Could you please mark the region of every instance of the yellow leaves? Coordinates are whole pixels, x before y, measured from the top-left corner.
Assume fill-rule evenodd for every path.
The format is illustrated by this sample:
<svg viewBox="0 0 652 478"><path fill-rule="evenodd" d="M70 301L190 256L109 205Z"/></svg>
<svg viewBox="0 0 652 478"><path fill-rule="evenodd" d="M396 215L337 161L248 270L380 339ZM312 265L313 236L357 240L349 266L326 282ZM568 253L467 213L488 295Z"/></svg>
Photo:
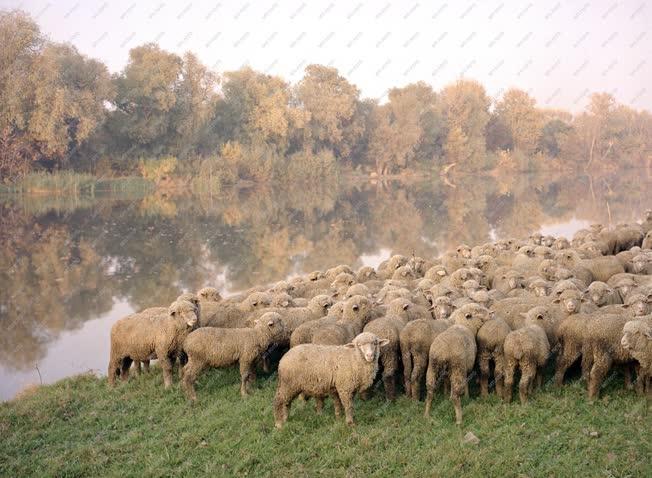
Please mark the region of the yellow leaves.
<svg viewBox="0 0 652 478"><path fill-rule="evenodd" d="M139 162L139 170L143 178L153 181L158 183L167 178L176 170L177 164L177 158L169 156L159 159L141 159Z"/></svg>

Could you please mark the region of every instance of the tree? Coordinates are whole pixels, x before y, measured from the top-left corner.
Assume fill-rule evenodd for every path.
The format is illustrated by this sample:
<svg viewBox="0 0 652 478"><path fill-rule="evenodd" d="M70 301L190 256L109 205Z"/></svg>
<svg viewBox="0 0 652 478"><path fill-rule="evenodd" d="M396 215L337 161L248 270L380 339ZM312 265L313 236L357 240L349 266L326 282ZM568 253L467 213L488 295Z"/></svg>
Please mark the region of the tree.
<svg viewBox="0 0 652 478"><path fill-rule="evenodd" d="M354 123L356 110L359 94L358 88L351 84L338 73L337 69L320 65L309 65L305 70L305 75L297 86L297 97L301 105L309 114L308 128L315 150L326 148L331 149L339 158L348 159L354 147L356 141L360 139L364 130L356 128L355 134L348 136L347 131Z"/></svg>
<svg viewBox="0 0 652 478"><path fill-rule="evenodd" d="M475 81L462 79L451 85L445 87L441 94L447 131L446 140L444 147L449 162L463 162L462 167L467 167L473 169L480 169L485 166L486 158L486 147L485 132L489 117L489 109L490 101L482 85Z"/></svg>
<svg viewBox="0 0 652 478"><path fill-rule="evenodd" d="M537 146L543 124L543 116L535 107L536 101L524 91L512 88L508 90L496 107L496 115L511 133L513 141L514 148L519 149L527 154L532 154L535 150Z"/></svg>

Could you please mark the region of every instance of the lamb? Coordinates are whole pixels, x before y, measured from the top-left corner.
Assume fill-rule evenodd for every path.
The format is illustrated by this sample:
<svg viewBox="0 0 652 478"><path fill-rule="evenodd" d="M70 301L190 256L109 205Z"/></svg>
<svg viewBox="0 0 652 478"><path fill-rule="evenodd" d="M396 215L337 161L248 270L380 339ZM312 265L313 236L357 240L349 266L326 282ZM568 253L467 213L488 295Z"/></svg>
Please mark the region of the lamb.
<svg viewBox="0 0 652 478"><path fill-rule="evenodd" d="M476 304L467 304L454 312L451 318L455 324L435 337L429 351L429 362L426 377L427 395L424 416L429 415L436 386L440 373L447 371L451 387L451 399L454 405L456 420L457 425L462 423L461 395L469 389L466 380L467 375L474 365L477 351L475 338L478 331L483 324L494 317L489 310Z"/></svg>
<svg viewBox="0 0 652 478"><path fill-rule="evenodd" d="M255 322L254 328L227 328L205 327L199 328L188 335L183 345L183 349L188 357L188 362L183 370L183 387L190 401L196 401L196 393L194 385L199 373L206 367L226 367L239 362L241 381L240 392L243 397L249 394L248 385L255 380L255 363L268 348L283 336L284 328L280 314L273 312L268 312Z"/></svg>
<svg viewBox="0 0 652 478"><path fill-rule="evenodd" d="M511 402L515 371L518 366L521 372L521 378L519 384L519 395L521 404L527 404L528 394L536 380L536 386L541 386L544 367L550 354L550 344L548 336L555 329L555 319L546 307L535 307L526 314L524 326L509 333L506 337L504 343L505 375L504 394L503 398L507 403Z"/></svg>
<svg viewBox="0 0 652 478"><path fill-rule="evenodd" d="M350 343L340 346L330 346L311 344L303 344L293 348L281 359L278 370L278 383L274 401L274 415L276 428L281 429L287 420L292 401L300 394L310 397L321 398L331 395L334 401L336 418L340 415L343 406L347 425L353 425L353 401L355 394L367 390L373 383L377 370L380 351L388 342L370 333L364 332L355 337Z"/></svg>
<svg viewBox="0 0 652 478"><path fill-rule="evenodd" d="M119 369L123 380L127 380L129 367L132 361L147 361L154 357L158 357L163 372L164 384L165 388L169 388L172 382L172 376L173 358L180 355L185 338L196 328L199 323L196 306L186 301L176 301L170 305L166 318L133 314L117 321L111 328L111 348L108 369L108 384L113 386Z"/></svg>
<svg viewBox="0 0 652 478"><path fill-rule="evenodd" d="M399 298L392 301L389 305L386 316L372 320L364 328L364 332L369 332L375 335L381 339L386 339L388 342L387 346L383 348L380 354L379 362L382 366L382 378L387 398L392 401L395 397L395 381L398 370L400 350L400 333L409 321L416 318L421 319L427 318L432 320L432 315L426 310L421 310L408 300Z"/></svg>
<svg viewBox="0 0 652 478"><path fill-rule="evenodd" d="M490 373L490 364L493 360L494 366L494 372L496 391L499 396L502 396L503 390L504 359L503 344L506 337L511 331L510 326L502 319L497 317L484 323L477 332L476 340L477 344L477 360L480 371L480 386L481 396L485 397L488 396L488 385Z"/></svg>
<svg viewBox="0 0 652 478"><path fill-rule="evenodd" d="M626 352L639 363L637 371L638 376L639 390L643 392L647 391L648 397L652 399L652 316L646 316L625 323L622 333L621 345Z"/></svg>
<svg viewBox="0 0 652 478"><path fill-rule="evenodd" d="M264 292L255 292L239 303L227 303L223 302L217 303L207 303L203 304L204 309L202 319L202 325L206 326L224 328L232 328L245 327L248 315L253 312L268 307L271 302L271 294Z"/></svg>
<svg viewBox="0 0 652 478"><path fill-rule="evenodd" d="M404 370L404 382L405 392L407 396L419 401L421 385L423 381L428 364L428 356L431 344L435 337L452 325L451 321L444 319L433 320L431 319L418 319L407 323L400 333L399 339L401 354ZM439 298L438 300L449 300L446 298ZM443 308L446 305L441 304Z"/></svg>

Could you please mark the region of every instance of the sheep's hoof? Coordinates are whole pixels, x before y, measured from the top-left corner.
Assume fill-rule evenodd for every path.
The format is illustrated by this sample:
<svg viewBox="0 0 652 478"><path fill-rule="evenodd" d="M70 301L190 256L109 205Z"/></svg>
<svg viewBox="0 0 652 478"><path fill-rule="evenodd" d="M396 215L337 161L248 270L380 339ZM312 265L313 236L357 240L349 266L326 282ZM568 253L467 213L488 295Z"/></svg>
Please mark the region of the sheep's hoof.
<svg viewBox="0 0 652 478"><path fill-rule="evenodd" d="M275 423L275 427L277 430L281 430L283 427L283 423L279 422L277 422Z"/></svg>

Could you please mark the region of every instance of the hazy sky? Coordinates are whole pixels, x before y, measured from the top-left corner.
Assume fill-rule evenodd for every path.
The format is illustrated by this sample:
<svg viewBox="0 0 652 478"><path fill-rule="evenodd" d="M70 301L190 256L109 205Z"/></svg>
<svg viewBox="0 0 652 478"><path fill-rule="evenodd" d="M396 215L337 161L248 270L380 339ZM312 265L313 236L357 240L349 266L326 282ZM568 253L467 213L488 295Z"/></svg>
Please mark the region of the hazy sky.
<svg viewBox="0 0 652 478"><path fill-rule="evenodd" d="M100 0L24 1L0 0L2 8L21 8L31 13L52 40L72 42L82 53L102 59L112 71L119 71L127 62L129 49L145 42L157 42L166 50L182 53L191 49L208 65L221 72L246 65L297 82L305 66L311 63L331 64L361 89L363 96L382 97L389 88L424 79L437 90L461 76L480 80L492 96L499 96L501 91L514 85L530 92L542 107L561 107L574 111L583 109L590 91L610 91L621 103L652 110L652 5L644 0L626 1L466 1L310 1L306 0L280 1L186 0L166 1Z"/></svg>

